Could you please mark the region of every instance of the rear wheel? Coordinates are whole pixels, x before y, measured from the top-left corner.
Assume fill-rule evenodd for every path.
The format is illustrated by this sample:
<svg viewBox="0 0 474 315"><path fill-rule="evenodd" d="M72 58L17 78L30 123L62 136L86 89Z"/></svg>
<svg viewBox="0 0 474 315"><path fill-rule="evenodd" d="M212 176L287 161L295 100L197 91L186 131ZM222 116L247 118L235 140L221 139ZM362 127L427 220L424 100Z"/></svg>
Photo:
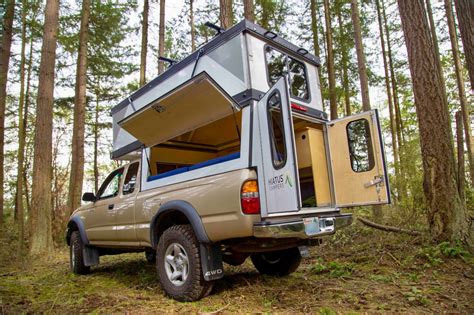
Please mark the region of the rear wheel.
<svg viewBox="0 0 474 315"><path fill-rule="evenodd" d="M301 256L299 251L297 247L289 249L271 252L268 252L251 255L252 262L258 271L262 274L276 276L284 276L288 275L292 273L297 269L300 264L301 260Z"/></svg>
<svg viewBox="0 0 474 315"><path fill-rule="evenodd" d="M73 231L71 235L70 244L70 263L71 271L76 274L87 274L91 271L89 266L85 266L83 256L83 243L79 231Z"/></svg>
<svg viewBox="0 0 474 315"><path fill-rule="evenodd" d="M215 282L205 282L202 271L200 256L199 243L196 238L193 230L190 225L178 225L168 228L161 237L157 248L156 261L157 270L161 285L166 293L173 298L180 301L195 301L209 294Z"/></svg>

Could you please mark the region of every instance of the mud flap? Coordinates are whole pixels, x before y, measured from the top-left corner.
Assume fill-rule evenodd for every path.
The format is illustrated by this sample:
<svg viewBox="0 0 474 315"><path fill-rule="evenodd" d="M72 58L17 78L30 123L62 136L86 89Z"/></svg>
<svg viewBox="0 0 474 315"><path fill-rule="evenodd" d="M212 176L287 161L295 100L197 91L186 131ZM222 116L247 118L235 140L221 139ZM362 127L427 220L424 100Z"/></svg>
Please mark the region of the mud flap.
<svg viewBox="0 0 474 315"><path fill-rule="evenodd" d="M99 252L97 248L85 245L84 247L83 245L83 253L84 265L87 266L94 266L99 264Z"/></svg>
<svg viewBox="0 0 474 315"><path fill-rule="evenodd" d="M223 263L221 250L219 246L200 243L200 250L201 262L204 279L207 281L211 281L215 280L220 279L224 276Z"/></svg>

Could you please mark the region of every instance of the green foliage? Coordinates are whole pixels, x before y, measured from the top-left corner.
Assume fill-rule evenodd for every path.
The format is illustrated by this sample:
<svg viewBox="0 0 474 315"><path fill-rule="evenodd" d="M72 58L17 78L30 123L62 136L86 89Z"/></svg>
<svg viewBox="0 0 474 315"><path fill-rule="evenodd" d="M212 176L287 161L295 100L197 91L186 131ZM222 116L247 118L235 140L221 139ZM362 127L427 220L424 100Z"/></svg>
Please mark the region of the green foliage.
<svg viewBox="0 0 474 315"><path fill-rule="evenodd" d="M348 277L351 276L354 269L354 264L345 262L341 263L336 261L329 262L325 264L320 260L311 267L311 273L318 274L329 273L330 276L336 278Z"/></svg>
<svg viewBox="0 0 474 315"><path fill-rule="evenodd" d="M409 302L421 305L426 305L430 303L430 301L426 295L425 296L424 292L416 287L411 287L409 291L404 293L404 295Z"/></svg>

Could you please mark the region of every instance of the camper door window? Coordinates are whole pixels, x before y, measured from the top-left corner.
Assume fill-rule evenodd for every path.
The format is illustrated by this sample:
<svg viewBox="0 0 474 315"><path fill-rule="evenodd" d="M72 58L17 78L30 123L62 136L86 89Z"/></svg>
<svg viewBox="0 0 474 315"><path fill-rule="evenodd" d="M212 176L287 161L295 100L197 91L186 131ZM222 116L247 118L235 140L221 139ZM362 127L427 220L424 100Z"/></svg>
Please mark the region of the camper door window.
<svg viewBox="0 0 474 315"><path fill-rule="evenodd" d="M282 111L281 98L278 90L276 90L269 98L267 102L268 120L270 132L270 139L273 165L275 169L281 169L286 163L286 157L287 157L285 141L283 120Z"/></svg>
<svg viewBox="0 0 474 315"><path fill-rule="evenodd" d="M361 119L350 122L347 126L347 134L349 146L350 159L351 163L352 170L355 172L365 172L370 170L374 167L375 163L374 159L370 129L369 122L365 119Z"/></svg>
<svg viewBox="0 0 474 315"><path fill-rule="evenodd" d="M278 79L286 73L289 73L290 92L291 96L300 99L307 101L309 100L309 95L305 65L301 62L296 60L280 52L269 46L265 46L265 50L266 60L268 76L268 80L271 85L275 84Z"/></svg>

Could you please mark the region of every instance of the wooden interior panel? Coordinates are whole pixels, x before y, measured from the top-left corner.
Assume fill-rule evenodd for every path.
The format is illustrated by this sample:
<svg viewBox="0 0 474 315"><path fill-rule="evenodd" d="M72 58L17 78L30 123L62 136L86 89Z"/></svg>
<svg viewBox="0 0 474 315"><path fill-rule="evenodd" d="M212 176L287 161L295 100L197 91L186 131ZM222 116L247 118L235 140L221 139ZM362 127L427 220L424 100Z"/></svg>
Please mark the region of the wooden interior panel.
<svg viewBox="0 0 474 315"><path fill-rule="evenodd" d="M324 133L321 128L305 127L295 133L298 162L298 168L301 169L310 168L313 176L316 200L318 207L331 205L331 197L329 177L326 154L326 149L324 141Z"/></svg>

